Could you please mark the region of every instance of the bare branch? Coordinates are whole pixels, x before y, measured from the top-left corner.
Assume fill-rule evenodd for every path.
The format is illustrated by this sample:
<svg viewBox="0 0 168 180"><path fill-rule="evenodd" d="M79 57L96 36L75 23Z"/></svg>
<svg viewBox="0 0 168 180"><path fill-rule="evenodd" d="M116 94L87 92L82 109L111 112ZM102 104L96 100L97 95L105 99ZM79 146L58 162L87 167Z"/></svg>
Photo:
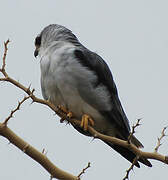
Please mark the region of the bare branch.
<svg viewBox="0 0 168 180"><path fill-rule="evenodd" d="M90 163L78 176L74 176L70 174L59 169L53 164L49 160L43 153L38 152L38 151L15 134L5 125L12 116L19 108L22 103L20 105L18 104L17 108L13 111L11 113L8 118L6 118L5 123L0 123L0 135L4 136L5 137L12 143L42 165L51 175L51 177L60 179L73 180L79 180L81 175L85 172L86 169L90 167ZM165 127L162 132L162 137L158 138L158 142L154 152L144 152L131 143L131 138L135 132L135 128L141 124L139 124L140 120L140 118L134 126L133 125L132 131L129 136L127 141L122 140L114 137L108 136L105 135L98 132L93 128L90 126L88 126L88 132L95 138L97 138L107 142L111 142L112 143L126 148L133 152L136 156L136 157L131 166L127 171L126 178L128 177L129 173L134 166L138 158L154 159L164 163L168 165L168 157L160 154L157 151L161 144L160 142L161 140L165 135ZM20 89L24 91L32 100L34 102L46 105L47 106L55 112L59 117L63 119L67 119L73 126L79 126L80 128L81 121L76 119L70 118L68 118L66 113L64 113L58 108L49 101L44 100L39 98L34 95L34 89L31 90L30 87L26 87L14 79L8 76L8 75L5 70L5 61L7 53L7 46L9 42L8 41L4 44L5 46L5 50L3 58L3 64L1 69L0 70L4 76L3 78L0 78L0 81L5 81L9 82Z"/></svg>
<svg viewBox="0 0 168 180"><path fill-rule="evenodd" d="M164 127L162 130L160 138L158 138L158 141L156 146L154 150L156 151L154 152L158 152L159 147L162 145L161 142L162 139L166 136L165 131L167 128L168 127Z"/></svg>
<svg viewBox="0 0 168 180"><path fill-rule="evenodd" d="M135 125L132 126L132 130L129 136L127 141L128 141L129 144L131 141L131 139L132 137L135 132L136 127L137 127L141 125L140 122L141 119L138 119Z"/></svg>
<svg viewBox="0 0 168 180"><path fill-rule="evenodd" d="M93 128L90 126L88 126L88 130L91 135L95 138L97 138L107 142L111 142L112 143L126 148L130 150L137 156L140 158L152 159L157 160L166 164L168 164L168 157L160 154L159 153L151 152L145 152L136 147L134 144L130 143L130 144L126 141L113 137L109 136L107 136L98 132ZM73 119L74 120L70 120L72 124L74 124L80 126L80 121Z"/></svg>
<svg viewBox="0 0 168 180"><path fill-rule="evenodd" d="M13 110L12 110L10 114L5 120L3 123L5 124L3 125L7 125L7 124L10 118L12 118L14 113L19 110L21 105L29 98L31 97L29 96L25 97L24 97L22 101L18 102L18 103L17 107Z"/></svg>
<svg viewBox="0 0 168 180"><path fill-rule="evenodd" d="M90 164L90 162L88 162L88 164L80 173L77 177L78 177L78 180L80 180L80 177L84 174L87 169L91 167Z"/></svg>
<svg viewBox="0 0 168 180"><path fill-rule="evenodd" d="M0 81L5 81L9 82L25 92L27 94L28 94L33 101L34 102L46 105L52 109L56 114L62 117L65 117L66 120L67 117L65 113L64 113L55 106L49 101L48 101L38 98L33 94L35 90L33 89L34 90L30 90L29 86L28 88L23 85L14 79L8 76L4 78L0 78Z"/></svg>
<svg viewBox="0 0 168 180"><path fill-rule="evenodd" d="M34 89L30 90L30 86L27 88L12 78L8 76L8 75L5 70L6 62L6 57L8 48L7 47L9 40L4 43L5 48L4 52L2 68L1 67L0 71L4 76L4 78L0 78L0 81L7 81L11 83L22 90L28 94L28 96L24 98L20 103L19 101L17 106L4 121L3 123L0 123L0 135L8 139L10 143L14 144L17 147L25 153L44 167L51 175L51 177L56 178L62 180L78 180L79 178L60 169L53 164L46 156L46 155L38 151L37 150L22 139L19 137L12 131L7 127L7 123L16 111L18 111L21 105L25 101L29 98L30 98L34 101L32 102L36 102L47 105L48 106L58 114L65 116L65 114L62 114L62 112L59 113L59 109L57 113L57 108L48 101L45 101L41 99L35 97L33 93L34 93L35 90Z"/></svg>
<svg viewBox="0 0 168 180"><path fill-rule="evenodd" d="M6 62L7 50L8 52L8 46L7 48L9 41L10 43L9 39L5 42L4 43L4 49L5 47L4 52L3 58L2 69L1 67L0 72L2 72L5 77L7 77L8 76L5 70Z"/></svg>
<svg viewBox="0 0 168 180"><path fill-rule="evenodd" d="M0 81L6 81L6 78L0 78Z"/></svg>
<svg viewBox="0 0 168 180"><path fill-rule="evenodd" d="M139 158L137 157L139 156L136 156L133 161L129 169L127 171L126 169L126 174L124 178L122 179L124 180L129 179L129 174L131 170L133 170L134 167Z"/></svg>
<svg viewBox="0 0 168 180"><path fill-rule="evenodd" d="M33 147L18 136L15 133L2 123L0 123L0 135L8 139L10 143L14 144L17 147L26 154L39 163L43 167L51 174L53 178L56 178L62 180L78 180L78 177L68 173L62 170L57 167L42 153L37 150Z"/></svg>
<svg viewBox="0 0 168 180"><path fill-rule="evenodd" d="M140 157L143 157L149 159L154 159L162 162L168 164L168 159L167 157L157 153L143 152L134 145L131 142L129 145L128 141L124 141L120 139L118 139L114 137L105 136L105 135L99 133L92 128L93 127L88 126L88 129L91 134L94 138L98 138L102 140L108 141L113 143L127 148L134 152L134 153ZM21 89L29 95L31 95L30 96L34 103L35 102L46 105L54 111L57 115L63 119L68 119L68 120L70 123L76 126L79 126L80 128L80 121L75 119L69 119L67 118L66 114L65 114L61 111L54 105L50 102L42 99L37 98L32 92L29 88L27 88L15 80L9 77L6 79L5 80L13 84L17 87ZM139 126L139 123L137 123L136 127ZM135 130L135 126L133 131L134 132Z"/></svg>

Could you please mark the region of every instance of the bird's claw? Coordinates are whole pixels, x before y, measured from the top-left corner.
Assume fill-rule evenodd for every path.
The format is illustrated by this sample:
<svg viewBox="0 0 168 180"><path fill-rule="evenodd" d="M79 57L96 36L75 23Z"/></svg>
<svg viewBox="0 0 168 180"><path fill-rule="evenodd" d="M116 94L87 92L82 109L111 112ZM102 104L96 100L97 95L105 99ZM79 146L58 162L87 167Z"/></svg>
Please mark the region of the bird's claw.
<svg viewBox="0 0 168 180"><path fill-rule="evenodd" d="M72 111L71 113L70 110L67 114L67 118L69 118L69 119L73 117Z"/></svg>
<svg viewBox="0 0 168 180"><path fill-rule="evenodd" d="M61 111L66 114L68 113L68 110L62 105L58 105L57 108Z"/></svg>
<svg viewBox="0 0 168 180"><path fill-rule="evenodd" d="M82 116L81 124L80 125L84 130L85 131L89 130L88 129L88 125L94 126L94 121L93 120L89 115L85 114Z"/></svg>
<svg viewBox="0 0 168 180"><path fill-rule="evenodd" d="M57 106L59 110L63 112L65 115L66 113L66 117L61 118L60 122L62 123L65 119L69 119L73 117L73 113L67 110L64 106L60 105Z"/></svg>

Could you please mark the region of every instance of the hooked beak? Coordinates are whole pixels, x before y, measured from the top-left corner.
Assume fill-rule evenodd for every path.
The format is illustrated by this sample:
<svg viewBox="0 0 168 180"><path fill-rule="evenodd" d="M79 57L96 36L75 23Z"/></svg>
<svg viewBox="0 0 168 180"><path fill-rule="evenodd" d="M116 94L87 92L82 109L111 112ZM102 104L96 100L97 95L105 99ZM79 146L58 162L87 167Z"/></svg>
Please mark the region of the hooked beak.
<svg viewBox="0 0 168 180"><path fill-rule="evenodd" d="M36 58L38 55L38 49L36 48L34 52L34 57Z"/></svg>

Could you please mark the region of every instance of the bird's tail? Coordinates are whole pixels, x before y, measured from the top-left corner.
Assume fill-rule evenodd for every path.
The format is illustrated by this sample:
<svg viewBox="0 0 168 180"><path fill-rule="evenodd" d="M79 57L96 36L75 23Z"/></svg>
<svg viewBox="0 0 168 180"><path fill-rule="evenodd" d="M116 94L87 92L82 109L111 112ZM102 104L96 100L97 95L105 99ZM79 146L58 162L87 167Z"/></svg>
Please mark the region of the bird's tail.
<svg viewBox="0 0 168 180"><path fill-rule="evenodd" d="M136 156L133 152L128 149L121 146L112 144L113 143L105 142L107 144L119 153L125 158L132 163L133 161ZM139 140L134 136L133 135L131 141L136 147L140 148L144 147L143 146ZM152 167L152 164L145 158L139 158L138 161L144 164L149 167ZM139 163L137 161L135 165L135 166L140 167Z"/></svg>
<svg viewBox="0 0 168 180"><path fill-rule="evenodd" d="M143 148L144 147L140 141L133 135L132 134L131 140L132 144L133 144L137 147L139 148Z"/></svg>

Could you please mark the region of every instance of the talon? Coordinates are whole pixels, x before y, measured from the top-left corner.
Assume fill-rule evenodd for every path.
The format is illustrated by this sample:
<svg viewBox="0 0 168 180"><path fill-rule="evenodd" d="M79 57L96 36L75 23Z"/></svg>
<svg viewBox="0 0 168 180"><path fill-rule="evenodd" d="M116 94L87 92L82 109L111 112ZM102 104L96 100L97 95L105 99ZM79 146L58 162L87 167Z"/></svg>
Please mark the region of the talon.
<svg viewBox="0 0 168 180"><path fill-rule="evenodd" d="M66 118L61 118L60 121L60 123L63 123L65 119Z"/></svg>
<svg viewBox="0 0 168 180"><path fill-rule="evenodd" d="M85 130L83 131L87 131L89 123L91 126L94 126L94 121L93 120L89 115L85 114L82 116L82 118L80 126Z"/></svg>
<svg viewBox="0 0 168 180"><path fill-rule="evenodd" d="M67 115L67 116L69 119L73 117L73 116L72 112L68 112Z"/></svg>
<svg viewBox="0 0 168 180"><path fill-rule="evenodd" d="M68 110L63 106L61 105L56 106L59 108L57 109L59 109L66 114L68 113Z"/></svg>
<svg viewBox="0 0 168 180"><path fill-rule="evenodd" d="M60 109L63 113L65 113L68 119L69 119L73 117L73 113L67 110L64 106L60 105L57 106L59 110ZM61 118L60 122L62 123L66 118Z"/></svg>

